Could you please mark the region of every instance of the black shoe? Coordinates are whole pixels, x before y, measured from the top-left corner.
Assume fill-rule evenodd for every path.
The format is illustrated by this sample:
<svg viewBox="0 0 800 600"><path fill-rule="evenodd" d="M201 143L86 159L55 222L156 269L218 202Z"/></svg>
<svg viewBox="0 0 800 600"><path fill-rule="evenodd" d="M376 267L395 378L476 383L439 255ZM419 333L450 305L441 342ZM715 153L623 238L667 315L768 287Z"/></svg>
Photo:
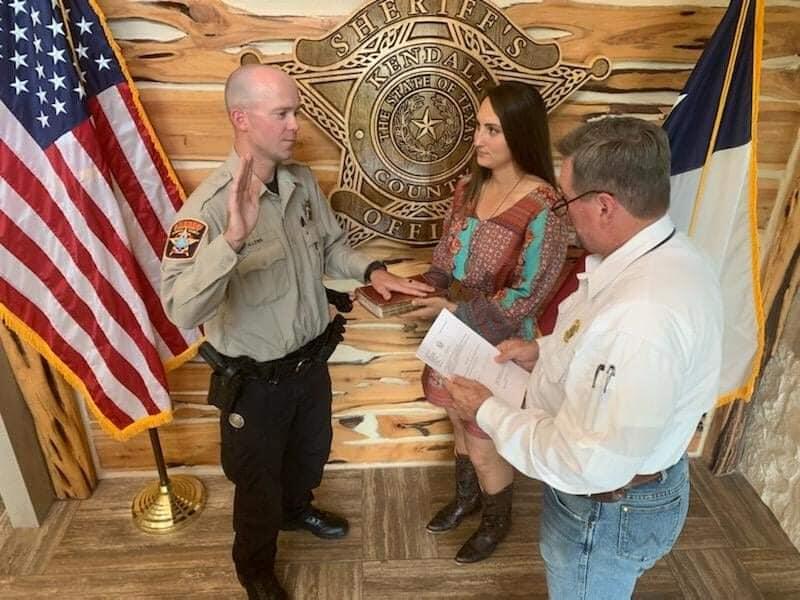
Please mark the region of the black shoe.
<svg viewBox="0 0 800 600"><path fill-rule="evenodd" d="M288 600L288 595L277 580L273 574L270 577L243 582L243 585L248 595L248 600Z"/></svg>
<svg viewBox="0 0 800 600"><path fill-rule="evenodd" d="M284 522L280 529L285 531L292 530L305 529L320 538L327 539L337 539L345 537L348 533L349 527L348 521L344 518L334 514L318 509L314 506L310 506L301 516L294 520Z"/></svg>

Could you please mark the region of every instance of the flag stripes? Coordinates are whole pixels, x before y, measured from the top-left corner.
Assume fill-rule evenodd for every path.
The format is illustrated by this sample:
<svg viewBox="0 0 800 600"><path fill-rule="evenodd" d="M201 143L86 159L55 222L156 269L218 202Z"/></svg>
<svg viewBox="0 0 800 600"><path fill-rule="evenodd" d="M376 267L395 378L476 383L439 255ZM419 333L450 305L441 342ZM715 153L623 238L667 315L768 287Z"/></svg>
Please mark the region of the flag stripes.
<svg viewBox="0 0 800 600"><path fill-rule="evenodd" d="M160 261L168 229L182 201L182 193L142 110L132 83L96 5L90 0L65 0L56 4L45 0L33 0L0 9L0 45L6 50L0 58L0 213L0 318L44 355L89 401L93 411L109 434L122 440L145 428L165 423L172 416L164 366L174 367L190 356L200 332L180 330L167 319L159 298Z"/></svg>

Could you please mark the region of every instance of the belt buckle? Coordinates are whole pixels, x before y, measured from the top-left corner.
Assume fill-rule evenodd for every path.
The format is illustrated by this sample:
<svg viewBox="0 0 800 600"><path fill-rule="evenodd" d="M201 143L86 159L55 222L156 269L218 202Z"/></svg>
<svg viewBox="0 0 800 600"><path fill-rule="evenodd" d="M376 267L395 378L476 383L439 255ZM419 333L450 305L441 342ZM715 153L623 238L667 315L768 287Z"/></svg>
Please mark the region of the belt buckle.
<svg viewBox="0 0 800 600"><path fill-rule="evenodd" d="M301 368L302 367L310 360L306 358L301 358L298 362L294 370L296 372L294 373L299 373Z"/></svg>

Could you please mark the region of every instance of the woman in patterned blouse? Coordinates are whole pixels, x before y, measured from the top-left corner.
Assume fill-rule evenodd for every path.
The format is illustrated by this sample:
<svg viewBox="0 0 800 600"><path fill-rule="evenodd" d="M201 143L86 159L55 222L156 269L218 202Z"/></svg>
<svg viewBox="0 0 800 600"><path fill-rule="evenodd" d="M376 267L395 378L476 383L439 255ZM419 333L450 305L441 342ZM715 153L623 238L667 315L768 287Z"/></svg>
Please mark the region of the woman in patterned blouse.
<svg viewBox="0 0 800 600"><path fill-rule="evenodd" d="M475 150L470 176L461 180L455 190L452 205L445 218L442 236L434 252L432 266L425 276L431 285L449 290L447 296L418 299L413 303L421 307L408 314L408 318L432 318L445 306L493 345L511 337L533 338L535 334L535 322L559 276L566 254L568 237L565 222L549 209L557 199L545 105L535 88L519 83L504 83L490 90L480 106L473 143ZM510 529L513 468L498 454L489 436L474 422L463 422L452 409L452 401L440 374L426 367L423 373L423 388L430 403L445 407L452 422L455 440L456 497L440 510L426 526L434 534L455 528L468 515L483 507L481 525L454 557L458 563L473 563L487 558Z"/></svg>

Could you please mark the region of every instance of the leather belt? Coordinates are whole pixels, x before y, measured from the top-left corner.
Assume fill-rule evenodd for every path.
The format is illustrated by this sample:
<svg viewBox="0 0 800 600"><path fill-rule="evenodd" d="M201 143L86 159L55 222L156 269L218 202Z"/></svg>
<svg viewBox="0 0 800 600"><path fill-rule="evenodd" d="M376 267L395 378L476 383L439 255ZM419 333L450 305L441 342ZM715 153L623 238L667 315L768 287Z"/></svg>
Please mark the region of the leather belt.
<svg viewBox="0 0 800 600"><path fill-rule="evenodd" d="M639 486L662 478L663 470L652 474L639 474L634 476L626 485L614 490L606 492L586 495L588 498L600 502L616 502L626 497L629 490Z"/></svg>

